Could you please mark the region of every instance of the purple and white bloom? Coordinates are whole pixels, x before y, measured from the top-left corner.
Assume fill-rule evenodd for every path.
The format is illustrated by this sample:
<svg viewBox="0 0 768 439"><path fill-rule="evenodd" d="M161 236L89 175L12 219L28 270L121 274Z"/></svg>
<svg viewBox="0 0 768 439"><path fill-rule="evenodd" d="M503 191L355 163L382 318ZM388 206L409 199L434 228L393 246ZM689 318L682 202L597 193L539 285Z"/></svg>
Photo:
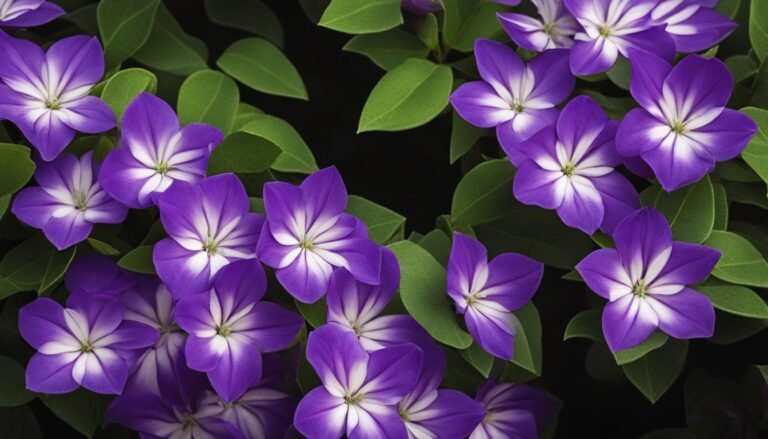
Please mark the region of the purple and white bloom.
<svg viewBox="0 0 768 439"><path fill-rule="evenodd" d="M659 25L665 25L666 32L670 34L674 41L677 52L693 52L705 50L718 44L737 28L737 24L713 9L719 0L660 0L651 13L652 20Z"/></svg>
<svg viewBox="0 0 768 439"><path fill-rule="evenodd" d="M555 127L546 128L519 145L519 149L531 158L520 166L514 178L513 189L515 197L524 204L536 205L546 209L555 209L564 223L592 235L598 228L610 234L620 220L640 207L639 196L630 181L616 169L622 163L622 159L616 151L614 142L617 124L609 120L602 108L589 96L579 96L568 103L562 111Z"/></svg>
<svg viewBox="0 0 768 439"><path fill-rule="evenodd" d="M178 180L193 184L205 178L208 162L212 149L222 141L224 135L218 128L203 124L193 123L181 128L179 120L172 108L163 100L147 93L142 93L128 105L121 122L121 144L110 152L105 159L99 181L107 192L122 203L133 208L144 208L153 204L153 196L163 192L169 188L173 182Z"/></svg>
<svg viewBox="0 0 768 439"><path fill-rule="evenodd" d="M476 396L476 400L481 402L486 412L485 416L469 437L469 439L487 439L504 438L535 439L539 438L539 432L554 420L560 408L560 402L548 395L526 384L498 383L490 379L480 387Z"/></svg>
<svg viewBox="0 0 768 439"><path fill-rule="evenodd" d="M631 59L629 48L648 51L670 60L675 56L675 43L664 29L664 25L658 25L653 21L651 14L658 0L563 0L566 7L581 25L584 30L575 34L575 42L570 53L570 66L574 75L591 75L607 71L613 66L620 54Z"/></svg>
<svg viewBox="0 0 768 439"><path fill-rule="evenodd" d="M318 171L306 178L299 187L278 181L264 184L264 203L267 219L258 244L257 256L262 262L276 270L277 279L293 297L302 302L313 303L326 294L332 273L339 268L344 268L357 280L371 285L380 284L381 250L368 236L367 227L357 218L344 212L347 205L347 192L341 177L335 167L330 167Z"/></svg>
<svg viewBox="0 0 768 439"><path fill-rule="evenodd" d="M65 14L64 10L56 4L43 0L0 0L0 28L5 27L32 27L45 24Z"/></svg>
<svg viewBox="0 0 768 439"><path fill-rule="evenodd" d="M133 366L132 360L142 349L152 345L157 339L158 335L156 330L140 323L124 320L121 305L115 298L107 295L76 293L70 295L65 308L50 298L39 298L19 310L19 329L23 338L37 350L27 366L26 373L27 388L36 392L56 394L71 392L81 386L96 393L111 394L121 393Z"/></svg>
<svg viewBox="0 0 768 439"><path fill-rule="evenodd" d="M513 13L501 13L497 14L500 24L515 44L524 49L539 52L550 49L559 48L570 48L574 45L573 36L582 28L563 5L562 0L531 0L538 10L539 18L534 18L523 14Z"/></svg>
<svg viewBox="0 0 768 439"><path fill-rule="evenodd" d="M11 209L20 221L32 227L41 229L49 241L58 249L62 250L85 240L90 234L94 224L118 224L125 220L128 210L125 206L110 197L97 182L100 165L92 160L92 151L79 158L71 154L64 154L54 161L38 163L34 176L39 186L29 187L19 192L14 201Z"/></svg>
<svg viewBox="0 0 768 439"><path fill-rule="evenodd" d="M116 127L116 119L112 110L99 98L89 95L92 88L104 75L104 60L101 45L96 37L74 36L57 41L45 52L37 45L28 41L13 38L0 31L0 80L0 118L12 121L39 152L44 161L52 161L72 140L77 132L100 133Z"/></svg>
<svg viewBox="0 0 768 439"><path fill-rule="evenodd" d="M370 285L359 282L345 269L335 271L330 280L327 297L327 321L337 323L355 333L364 349L369 352L404 343L413 343L421 346L426 343L433 343L428 333L409 315L380 315L395 293L400 281L399 264L393 252L384 246L382 252L381 283L377 285Z"/></svg>
<svg viewBox="0 0 768 439"><path fill-rule="evenodd" d="M116 298L133 287L143 276L136 273L129 272L119 267L114 260L104 255L96 253L86 253L77 257L69 266L64 277L64 283L67 290L71 293L80 293L109 295Z"/></svg>
<svg viewBox="0 0 768 439"><path fill-rule="evenodd" d="M489 262L486 249L478 240L460 233L454 233L453 243L450 254L447 271L447 293L454 301L458 314L464 314L467 327L474 340L486 351L494 356L508 360L513 358L514 335L520 323L512 312L527 304L537 290L543 275L543 264L517 253L505 253L499 255Z"/></svg>
<svg viewBox="0 0 768 439"><path fill-rule="evenodd" d="M353 333L334 323L329 323L310 333L307 348L307 358L317 373L323 385L308 392L299 403L294 419L295 428L309 439L338 439L345 435L351 439L368 438L405 438L408 434L398 412L398 402L413 388L422 362L422 351L413 344L406 344L379 350L369 354L364 351Z"/></svg>
<svg viewBox="0 0 768 439"><path fill-rule="evenodd" d="M261 215L250 213L248 196L243 185L234 174L222 174L204 179L193 185L183 181L177 181L157 198L162 223L169 236L156 244L153 251L153 261L159 276L175 298L208 291L217 272L231 262L242 259L251 259L255 257L256 247L264 220Z"/></svg>
<svg viewBox="0 0 768 439"><path fill-rule="evenodd" d="M419 15L425 15L433 12L437 12L443 9L442 0L402 0L402 7L406 10L414 14Z"/></svg>
<svg viewBox="0 0 768 439"><path fill-rule="evenodd" d="M262 352L275 352L289 347L296 338L304 323L302 316L272 303L260 301L266 290L266 276L262 267L256 259L236 261L222 268L211 291L186 296L180 299L176 306L175 317L179 326L189 334L185 349L188 367L206 373L213 387L221 398L231 403L242 396L246 390L262 377Z"/></svg>
<svg viewBox="0 0 768 439"><path fill-rule="evenodd" d="M442 380L446 365L443 350L432 343L432 348L424 350L424 359L418 379L415 386L399 403L398 410L407 430L409 439L462 439L467 437L481 421L485 415L485 410L479 403L459 391L446 389L437 389Z"/></svg>
<svg viewBox="0 0 768 439"><path fill-rule="evenodd" d="M719 260L721 252L702 245L673 241L671 229L663 215L650 207L646 207L627 217L618 225L613 236L616 247L597 250L589 255L575 267L590 288L597 294L609 301L603 311L602 324L604 335L610 349L615 352L633 347L641 343L658 328L672 337L683 339L709 337L713 334L715 314L713 306L708 297L688 287L705 279Z"/></svg>
<svg viewBox="0 0 768 439"><path fill-rule="evenodd" d="M641 107L629 111L618 127L616 146L619 154L629 157L639 157L650 166L664 189L669 192L695 182L714 169L716 162L732 159L742 152L757 131L757 125L748 115L726 108L733 86L733 76L723 62L715 58L708 59L698 55L689 55L673 67L664 60L650 54L633 52L630 88L632 95Z"/></svg>
<svg viewBox="0 0 768 439"><path fill-rule="evenodd" d="M482 81L475 81L462 84L450 97L451 103L460 116L473 125L486 128L496 127L497 138L515 165L525 158L514 149L516 145L542 129L554 123L558 114L556 106L567 98L575 87L575 78L567 67L568 51L564 49L547 50L537 56L526 65L513 49L494 41L478 39L475 45L475 56Z"/></svg>

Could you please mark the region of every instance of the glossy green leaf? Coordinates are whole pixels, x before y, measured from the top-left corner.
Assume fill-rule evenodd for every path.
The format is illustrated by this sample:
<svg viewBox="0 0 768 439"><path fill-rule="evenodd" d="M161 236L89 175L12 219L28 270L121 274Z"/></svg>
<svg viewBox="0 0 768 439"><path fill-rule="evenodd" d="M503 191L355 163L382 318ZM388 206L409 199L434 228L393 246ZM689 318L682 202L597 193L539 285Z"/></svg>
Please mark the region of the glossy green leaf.
<svg viewBox="0 0 768 439"><path fill-rule="evenodd" d="M350 195L348 199L347 212L355 216L364 222L368 227L368 231L370 238L379 244L385 244L395 235L397 231L404 227L405 221L405 217L387 208L361 197L354 195Z"/></svg>
<svg viewBox="0 0 768 439"><path fill-rule="evenodd" d="M736 55L730 57L725 60L726 64L733 75L735 83L738 83L751 77L757 73L759 66L750 55Z"/></svg>
<svg viewBox="0 0 768 439"><path fill-rule="evenodd" d="M768 110L751 107L740 110L744 113L753 118L759 127L759 131L753 138L741 155L745 162L761 177L764 182L768 182Z"/></svg>
<svg viewBox="0 0 768 439"><path fill-rule="evenodd" d="M622 367L628 379L652 403L658 401L674 382L682 371L688 351L688 341L671 338L664 345L639 359Z"/></svg>
<svg viewBox="0 0 768 439"><path fill-rule="evenodd" d="M180 88L177 105L178 116L182 124L201 123L212 125L217 127L227 134L233 129L240 99L240 94L237 84L229 77L217 71L209 70L202 70L191 75L186 79Z"/></svg>
<svg viewBox="0 0 768 439"><path fill-rule="evenodd" d="M618 365L624 365L636 361L649 353L663 346L669 338L668 335L660 331L656 331L649 336L645 341L634 347L613 353Z"/></svg>
<svg viewBox="0 0 768 439"><path fill-rule="evenodd" d="M453 79L452 71L448 66L437 65L427 60L409 59L383 76L374 88L368 98L363 109L357 133L369 131L399 131L423 125L435 118L447 106Z"/></svg>
<svg viewBox="0 0 768 439"><path fill-rule="evenodd" d="M13 407L25 404L37 396L26 389L25 370L18 362L4 355L0 355L0 376L3 384L0 387L0 407Z"/></svg>
<svg viewBox="0 0 768 439"><path fill-rule="evenodd" d="M92 238L88 238L87 241L94 250L99 253L104 255L111 256L115 256L121 254L121 251L115 248L109 244L100 240Z"/></svg>
<svg viewBox="0 0 768 439"><path fill-rule="evenodd" d="M469 52L473 50L476 39L481 38L491 38L502 33L495 14L504 10L503 6L484 0L444 0L443 39L447 47L463 52Z"/></svg>
<svg viewBox="0 0 768 439"><path fill-rule="evenodd" d="M252 105L242 102L238 104L238 110L236 114L235 122L233 127L233 131L239 131L244 127L257 119L262 116L264 116L264 112L260 109Z"/></svg>
<svg viewBox="0 0 768 439"><path fill-rule="evenodd" d="M766 288L768 287L768 263L754 245L746 239L734 233L725 231L713 231L704 244L721 251L722 256L713 270L712 275L722 280L736 284Z"/></svg>
<svg viewBox="0 0 768 439"><path fill-rule="evenodd" d="M629 90L629 86L631 75L631 63L625 58L620 56L612 67L606 73L609 79L617 86L625 90Z"/></svg>
<svg viewBox="0 0 768 439"><path fill-rule="evenodd" d="M151 72L140 68L129 68L118 72L107 81L101 94L101 99L108 104L115 114L119 122L121 120L125 110L132 100L142 92L155 93L158 85L157 77Z"/></svg>
<svg viewBox="0 0 768 439"><path fill-rule="evenodd" d="M488 161L480 164L468 172L459 183L454 193L451 208L451 216L454 220L461 221L471 226L487 223L498 219L508 214L516 206L512 192L512 183L515 173L515 169L509 161L502 159Z"/></svg>
<svg viewBox="0 0 768 439"><path fill-rule="evenodd" d="M135 272L147 274L156 274L153 262L152 254L153 254L153 245L142 245L130 251L118 260L117 264L124 269Z"/></svg>
<svg viewBox="0 0 768 439"><path fill-rule="evenodd" d="M283 42L284 34L283 29L278 18L266 4L260 0L205 0L205 9L210 20L215 23L224 26L242 30L261 36L280 46Z"/></svg>
<svg viewBox="0 0 768 439"><path fill-rule="evenodd" d="M71 247L61 252L52 246L42 234L35 234L6 253L0 264L0 299L22 291L45 291L54 283L62 277L74 256L76 247Z"/></svg>
<svg viewBox="0 0 768 439"><path fill-rule="evenodd" d="M435 229L426 234L418 243L423 248L429 252L434 258L444 266L447 266L448 261L452 244L451 240L446 233L441 230Z"/></svg>
<svg viewBox="0 0 768 439"><path fill-rule="evenodd" d="M671 193L660 191L654 202L655 208L665 216L669 222L676 240L698 243L704 242L713 229L715 217L715 201L713 187L708 175L696 183L677 190Z"/></svg>
<svg viewBox="0 0 768 439"><path fill-rule="evenodd" d="M725 230L728 228L729 216L729 205L726 191L723 185L719 183L715 183L713 186L713 191L715 203L715 215L713 229L718 230Z"/></svg>
<svg viewBox="0 0 768 439"><path fill-rule="evenodd" d="M538 311L533 303L529 302L526 306L514 312L517 321L513 322L515 327L514 346L514 356L511 362L520 367L540 377L542 368L541 325L540 317Z"/></svg>
<svg viewBox="0 0 768 439"><path fill-rule="evenodd" d="M422 22L418 25L417 36L430 50L437 50L440 44L439 37L439 26L437 16L433 13L429 13L423 17Z"/></svg>
<svg viewBox="0 0 768 439"><path fill-rule="evenodd" d="M109 395L103 395L88 391L84 387L73 392L59 395L45 395L41 397L46 406L59 418L77 431L89 438L93 437L98 427L102 424L107 407L113 398Z"/></svg>
<svg viewBox="0 0 768 439"><path fill-rule="evenodd" d="M318 23L321 26L338 31L353 34L366 34L384 31L395 27L403 22L400 0L332 0L323 13Z"/></svg>
<svg viewBox="0 0 768 439"><path fill-rule="evenodd" d="M268 115L262 115L255 118L240 130L266 139L272 142L280 149L280 153L270 167L276 171L309 174L319 169L310 148L295 129L287 122L279 118Z"/></svg>
<svg viewBox="0 0 768 439"><path fill-rule="evenodd" d="M768 3L763 0L751 0L751 5L749 17L749 35L752 46L756 54L761 61L766 59L768 55Z"/></svg>
<svg viewBox="0 0 768 439"><path fill-rule="evenodd" d="M453 164L471 150L471 149L483 135L488 134L488 129L481 128L471 125L462 118L454 111L452 117L452 125L450 141L450 163Z"/></svg>
<svg viewBox="0 0 768 439"><path fill-rule="evenodd" d="M0 196L14 193L26 185L34 173L35 169L35 165L30 156L30 151L27 147L20 145L5 143L0 143Z"/></svg>
<svg viewBox="0 0 768 439"><path fill-rule="evenodd" d="M717 309L721 310L727 313L749 318L768 319L768 306L763 298L749 288L735 285L722 285L709 282L705 284L697 286L696 290L706 295Z"/></svg>
<svg viewBox="0 0 768 439"><path fill-rule="evenodd" d="M129 58L139 50L149 38L160 0L103 0L98 4L97 15L99 32L103 43L105 61L107 68L115 66Z"/></svg>
<svg viewBox="0 0 768 439"><path fill-rule="evenodd" d="M240 40L229 46L217 61L217 65L226 73L254 90L270 94L308 100L308 95L303 82L298 72L285 55L272 43L266 40L254 37Z"/></svg>
<svg viewBox="0 0 768 439"><path fill-rule="evenodd" d="M484 377L488 379L494 362L494 357L489 354L481 347L477 343L473 343L468 349L460 350L458 353Z"/></svg>
<svg viewBox="0 0 768 439"><path fill-rule="evenodd" d="M314 328L318 327L326 323L327 315L327 307L325 298L322 298L314 303L308 304L297 301L294 302L297 308L307 322Z"/></svg>
<svg viewBox="0 0 768 439"><path fill-rule="evenodd" d="M246 174L257 174L268 170L280 153L280 149L269 140L247 132L239 131L227 136L218 147L213 150L208 165L208 175L212 175L232 172Z"/></svg>
<svg viewBox="0 0 768 439"><path fill-rule="evenodd" d="M391 70L410 58L426 58L430 50L420 40L411 33L398 29L392 29L385 32L355 36L344 46L343 50L360 54L367 57L378 66L385 70Z"/></svg>
<svg viewBox="0 0 768 439"><path fill-rule="evenodd" d="M603 341L601 325L601 318L602 312L598 309L589 309L576 314L569 322L566 327L563 339L566 340L573 338L585 338L594 341Z"/></svg>
<svg viewBox="0 0 768 439"><path fill-rule="evenodd" d="M750 337L765 329L768 325L768 319L747 318L727 313L718 312L716 316L715 334L707 340L713 343L722 345L735 343Z"/></svg>
<svg viewBox="0 0 768 439"><path fill-rule="evenodd" d="M400 296L408 312L422 326L427 330L434 339L449 346L459 349L467 349L472 343L472 337L460 327L446 291L445 269L425 250L416 244L409 241L400 241L389 246L397 257L401 268Z"/></svg>

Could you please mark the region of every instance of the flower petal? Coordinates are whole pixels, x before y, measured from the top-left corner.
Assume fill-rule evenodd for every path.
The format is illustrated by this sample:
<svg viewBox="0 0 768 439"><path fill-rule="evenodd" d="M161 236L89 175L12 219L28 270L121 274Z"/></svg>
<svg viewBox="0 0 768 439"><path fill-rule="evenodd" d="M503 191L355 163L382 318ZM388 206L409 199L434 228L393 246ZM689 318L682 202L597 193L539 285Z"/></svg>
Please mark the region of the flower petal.
<svg viewBox="0 0 768 439"><path fill-rule="evenodd" d="M347 413L347 407L342 398L331 395L325 388L319 387L312 390L303 397L298 406L294 418L294 424L297 430L307 437L322 439L340 439L345 433Z"/></svg>
<svg viewBox="0 0 768 439"><path fill-rule="evenodd" d="M628 349L641 343L650 336L659 325L659 318L651 305L645 300L637 297L632 294L628 294L606 305L602 317L602 328L607 343L612 352Z"/></svg>
<svg viewBox="0 0 768 439"><path fill-rule="evenodd" d="M673 337L682 339L699 338L706 338L712 336L714 332L715 314L713 305L706 296L689 288L685 288L680 293L669 295L651 295L648 301L650 305L658 315L659 328Z"/></svg>
<svg viewBox="0 0 768 439"><path fill-rule="evenodd" d="M616 249L606 248L597 250L589 254L580 262L576 265L576 269L590 288L597 294L604 298L611 300L615 300L630 293L632 288L632 282L625 269L621 264L619 255Z"/></svg>

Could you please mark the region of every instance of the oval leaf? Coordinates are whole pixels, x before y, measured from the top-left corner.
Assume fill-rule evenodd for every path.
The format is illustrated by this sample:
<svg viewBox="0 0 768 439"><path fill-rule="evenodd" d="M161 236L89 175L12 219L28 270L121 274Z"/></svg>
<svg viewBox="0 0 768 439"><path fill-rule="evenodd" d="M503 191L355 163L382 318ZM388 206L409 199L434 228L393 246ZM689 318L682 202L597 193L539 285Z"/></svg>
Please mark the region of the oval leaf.
<svg viewBox="0 0 768 439"><path fill-rule="evenodd" d="M351 195L348 199L347 212L355 216L364 222L368 227L368 231L370 238L379 244L384 244L390 240L397 232L403 228L406 220L403 216L391 210L370 201L362 197Z"/></svg>
<svg viewBox="0 0 768 439"><path fill-rule="evenodd" d="M397 26L403 22L400 6L400 0L332 0L319 20L318 25L338 31L353 34L362 34L379 32L387 30Z"/></svg>
<svg viewBox="0 0 768 439"><path fill-rule="evenodd" d="M125 110L132 100L142 92L155 93L158 85L157 77L153 73L141 68L130 68L118 72L107 81L101 94L101 99L111 107L119 122L121 119Z"/></svg>
<svg viewBox="0 0 768 439"><path fill-rule="evenodd" d="M160 0L102 0L99 4L97 10L97 16L99 32L103 43L106 68L116 66L136 53L145 43L150 35Z"/></svg>
<svg viewBox="0 0 768 439"><path fill-rule="evenodd" d="M156 274L152 258L153 246L149 245L143 245L132 250L119 259L117 263L120 267L130 271L147 274Z"/></svg>
<svg viewBox="0 0 768 439"><path fill-rule="evenodd" d="M184 82L179 91L177 106L178 115L181 122L185 124L197 122L212 125L217 127L227 134L232 130L237 112L240 99L239 89L233 80L220 72L209 70L203 70L190 75Z"/></svg>
<svg viewBox="0 0 768 439"><path fill-rule="evenodd" d="M0 355L0 375L4 383L0 388L0 407L13 407L25 404L37 396L26 389L25 372L24 368L14 360L4 355Z"/></svg>
<svg viewBox="0 0 768 439"><path fill-rule="evenodd" d="M35 169L35 165L30 156L30 152L29 148L19 145L6 143L0 143L0 196L4 196L8 194L14 193L26 185L34 173Z"/></svg>
<svg viewBox="0 0 768 439"><path fill-rule="evenodd" d="M487 223L502 217L510 212L515 205L512 193L512 183L515 173L515 168L506 160L492 160L480 164L468 172L459 183L453 196L451 211L452 220L463 222L471 226Z"/></svg>
<svg viewBox="0 0 768 439"><path fill-rule="evenodd" d="M728 282L743 285L768 288L768 264L759 251L750 241L734 233L723 231L713 231L704 244L722 251L722 256L712 272L713 276Z"/></svg>
<svg viewBox="0 0 768 439"><path fill-rule="evenodd" d="M219 146L212 151L208 166L208 175L212 175L231 172L245 174L257 174L267 170L280 153L280 149L271 142L261 137L245 132L234 132L225 138Z"/></svg>
<svg viewBox="0 0 768 439"><path fill-rule="evenodd" d="M715 219L715 201L713 187L709 175L705 177L695 184L680 189L671 193L660 191L655 200L654 205L657 210L665 215L671 226L674 236L677 240L698 243L704 242L710 234L713 228Z"/></svg>
<svg viewBox="0 0 768 439"><path fill-rule="evenodd" d="M410 58L424 58L429 54L429 49L416 37L412 34L399 29L393 29L388 31L380 33L365 35L360 35L353 38L343 47L343 50L358 53L367 57L377 65L385 70L391 70Z"/></svg>
<svg viewBox="0 0 768 439"><path fill-rule="evenodd" d="M212 22L220 25L243 30L266 38L278 45L282 45L284 35L282 27L278 18L271 9L260 0L205 0L205 8L208 16Z"/></svg>
<svg viewBox="0 0 768 439"><path fill-rule="evenodd" d="M273 116L265 115L253 115L253 120L240 129L243 131L267 139L276 145L281 151L279 155L271 165L272 169L282 172L291 172L309 174L319 169L311 150L296 130L284 120Z"/></svg>
<svg viewBox="0 0 768 439"><path fill-rule="evenodd" d="M706 295L717 309L721 310L727 313L749 318L768 319L768 306L763 298L752 290L746 287L734 285L702 284L695 289Z"/></svg>
<svg viewBox="0 0 768 439"><path fill-rule="evenodd" d="M622 367L625 374L630 381L648 400L654 403L667 391L681 373L686 359L689 341L670 338L664 345L639 359Z"/></svg>

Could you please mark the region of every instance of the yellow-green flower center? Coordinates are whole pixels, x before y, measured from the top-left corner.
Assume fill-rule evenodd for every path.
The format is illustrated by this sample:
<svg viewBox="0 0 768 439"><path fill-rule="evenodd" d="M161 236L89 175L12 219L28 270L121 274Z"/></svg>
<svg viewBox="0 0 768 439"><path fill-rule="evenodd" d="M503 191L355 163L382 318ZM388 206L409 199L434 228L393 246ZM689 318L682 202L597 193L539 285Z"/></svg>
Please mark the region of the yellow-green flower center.
<svg viewBox="0 0 768 439"><path fill-rule="evenodd" d="M89 353L93 352L93 347L89 340L85 340L87 341L82 342L80 351L83 353Z"/></svg>
<svg viewBox="0 0 768 439"><path fill-rule="evenodd" d="M227 337L231 335L232 331L229 327L223 325L219 325L216 329L217 334L223 337Z"/></svg>
<svg viewBox="0 0 768 439"><path fill-rule="evenodd" d="M165 175L170 169L170 167L167 162L163 161L162 161L156 165L155 170L161 175Z"/></svg>
<svg viewBox="0 0 768 439"><path fill-rule="evenodd" d="M217 244L213 238L209 236L207 240L203 245L203 250L207 252L210 256L216 254L217 250Z"/></svg>
<svg viewBox="0 0 768 439"><path fill-rule="evenodd" d="M678 120L676 121L670 125L671 130L675 133L677 134L681 134L685 132L685 123L681 121Z"/></svg>
<svg viewBox="0 0 768 439"><path fill-rule="evenodd" d="M600 35L606 38L610 36L611 36L612 31L611 30L607 25L604 25L600 27L599 30Z"/></svg>
<svg viewBox="0 0 768 439"><path fill-rule="evenodd" d="M305 238L301 238L298 244L299 247L305 250L312 250L314 246L313 244L308 238L304 237Z"/></svg>
<svg viewBox="0 0 768 439"><path fill-rule="evenodd" d="M640 278L635 284L632 289L632 294L640 298L644 298L647 293L647 286L644 280Z"/></svg>
<svg viewBox="0 0 768 439"><path fill-rule="evenodd" d="M362 394L354 393L356 394L349 395L345 395L344 398L344 402L348 405L354 405L360 401L363 397L363 395Z"/></svg>
<svg viewBox="0 0 768 439"><path fill-rule="evenodd" d="M542 30L546 34L551 37L556 35L555 31L556 27L554 23L545 23Z"/></svg>
<svg viewBox="0 0 768 439"><path fill-rule="evenodd" d="M565 176L569 177L573 175L576 169L575 165L571 162L569 161L564 165L562 166L561 170Z"/></svg>
<svg viewBox="0 0 768 439"><path fill-rule="evenodd" d="M76 209L81 211L85 211L87 207L87 203L86 196L85 194L78 190L76 190L73 199L74 204Z"/></svg>
<svg viewBox="0 0 768 439"><path fill-rule="evenodd" d="M57 98L53 98L46 101L45 102L45 107L51 110L57 110L61 108L61 105Z"/></svg>

